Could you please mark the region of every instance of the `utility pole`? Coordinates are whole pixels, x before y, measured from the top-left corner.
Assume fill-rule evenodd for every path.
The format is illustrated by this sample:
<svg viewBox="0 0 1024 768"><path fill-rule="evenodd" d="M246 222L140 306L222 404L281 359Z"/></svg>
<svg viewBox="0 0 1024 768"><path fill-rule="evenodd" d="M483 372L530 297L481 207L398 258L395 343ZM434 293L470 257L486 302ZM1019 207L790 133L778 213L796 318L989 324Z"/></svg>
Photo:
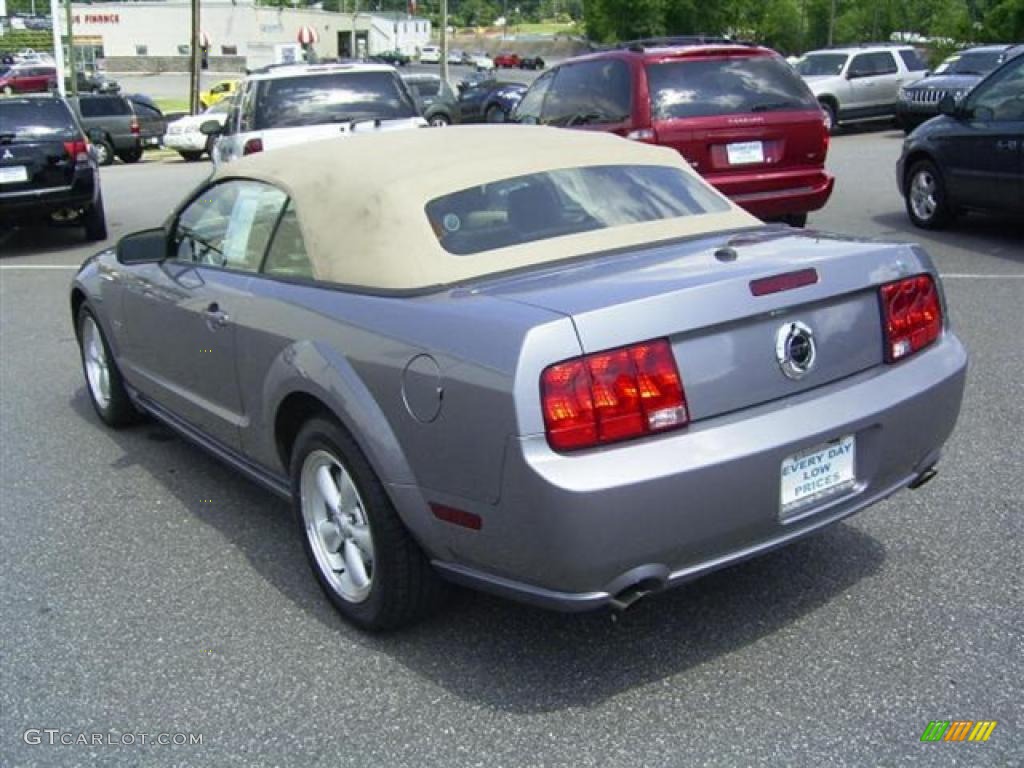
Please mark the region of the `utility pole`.
<svg viewBox="0 0 1024 768"><path fill-rule="evenodd" d="M59 13L60 7L59 0L50 0L50 6L53 41L55 66L57 74L57 88L59 93L62 97L67 95L63 73L64 73L64 64L63 49L60 32Z"/></svg>
<svg viewBox="0 0 1024 768"><path fill-rule="evenodd" d="M77 67L74 42L72 5L71 0L65 0L68 58L68 68L71 93L74 97L78 97L77 74Z"/></svg>
<svg viewBox="0 0 1024 768"><path fill-rule="evenodd" d="M201 58L200 47L200 0L191 0L191 37L190 52L191 56L190 69L190 89L189 110L192 115L199 114L200 69Z"/></svg>
<svg viewBox="0 0 1024 768"><path fill-rule="evenodd" d="M830 7L830 12L828 32L828 39L827 43L829 47L833 45L836 8L836 4L837 0L831 0Z"/></svg>
<svg viewBox="0 0 1024 768"><path fill-rule="evenodd" d="M449 74L447 57L448 55L448 41L447 37L448 17L448 0L441 0L440 17L441 28L440 37L440 75L443 82L447 83Z"/></svg>

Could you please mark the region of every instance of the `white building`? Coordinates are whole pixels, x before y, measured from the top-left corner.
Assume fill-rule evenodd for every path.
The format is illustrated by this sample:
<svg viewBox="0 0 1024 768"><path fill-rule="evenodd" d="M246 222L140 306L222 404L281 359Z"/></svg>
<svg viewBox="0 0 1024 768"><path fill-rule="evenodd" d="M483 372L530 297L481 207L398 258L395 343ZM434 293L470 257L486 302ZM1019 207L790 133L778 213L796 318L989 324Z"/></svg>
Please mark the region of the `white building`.
<svg viewBox="0 0 1024 768"><path fill-rule="evenodd" d="M307 26L315 30L319 39L313 46L319 58L362 56L396 50L412 55L430 41L431 27L429 20L396 13L336 13L314 9L256 6L252 0L202 0L200 24L203 39L208 41L208 53L212 68L254 68L274 62L275 46L296 42L300 28ZM190 2L186 0L144 0L140 2L72 3L75 43L85 60L107 59L107 69L173 69L180 58L188 56L191 31ZM66 26L61 13L62 30Z"/></svg>

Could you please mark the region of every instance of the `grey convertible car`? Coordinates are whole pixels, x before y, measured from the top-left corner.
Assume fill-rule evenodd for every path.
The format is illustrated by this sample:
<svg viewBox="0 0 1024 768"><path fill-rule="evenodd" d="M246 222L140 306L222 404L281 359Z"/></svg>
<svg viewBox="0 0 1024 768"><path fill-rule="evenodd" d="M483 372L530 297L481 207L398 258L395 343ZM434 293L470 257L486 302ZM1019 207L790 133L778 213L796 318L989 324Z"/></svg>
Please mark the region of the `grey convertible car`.
<svg viewBox="0 0 1024 768"><path fill-rule="evenodd" d="M918 246L862 241L763 225L705 184L677 153L608 135L519 126L467 127L328 140L246 158L215 173L157 229L134 234L83 263L69 295L89 394L99 418L115 428L149 413L293 504L309 560L327 595L347 618L365 628L391 628L416 620L438 603L447 580L565 611L627 606L638 598L798 539L930 477L959 414L967 361L965 350L949 328L941 284L929 257Z"/></svg>

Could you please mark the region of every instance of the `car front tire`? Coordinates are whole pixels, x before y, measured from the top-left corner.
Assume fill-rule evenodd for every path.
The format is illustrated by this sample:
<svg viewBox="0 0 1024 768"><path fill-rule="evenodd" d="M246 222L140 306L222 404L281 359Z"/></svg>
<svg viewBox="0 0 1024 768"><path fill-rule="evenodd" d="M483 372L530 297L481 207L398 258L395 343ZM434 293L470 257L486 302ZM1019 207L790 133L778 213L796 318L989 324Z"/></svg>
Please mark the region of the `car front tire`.
<svg viewBox="0 0 1024 768"><path fill-rule="evenodd" d="M96 160L99 165L104 166L108 166L112 164L115 156L113 148L109 141L104 139L95 143Z"/></svg>
<svg viewBox="0 0 1024 768"><path fill-rule="evenodd" d="M838 119L836 109L828 102L823 101L818 103L825 115L825 127L829 134L835 134L838 130Z"/></svg>
<svg viewBox="0 0 1024 768"><path fill-rule="evenodd" d="M944 181L936 165L930 160L921 160L913 164L906 177L905 202L907 213L913 224L924 229L939 229L947 225L954 216L948 204Z"/></svg>
<svg viewBox="0 0 1024 768"><path fill-rule="evenodd" d="M187 162L195 162L201 159L203 152L201 151L179 151L180 156Z"/></svg>
<svg viewBox="0 0 1024 768"><path fill-rule="evenodd" d="M115 428L126 426L138 420L140 415L131 401L102 330L88 304L83 303L79 310L77 318L78 337L82 364L89 396L94 409L102 421L109 426Z"/></svg>
<svg viewBox="0 0 1024 768"><path fill-rule="evenodd" d="M490 123L503 123L507 121L507 116L500 106L495 104L488 107L485 112L485 122Z"/></svg>
<svg viewBox="0 0 1024 768"><path fill-rule="evenodd" d="M127 164L134 164L143 158L143 148L135 148L133 149L127 150L118 154L118 158L123 162Z"/></svg>
<svg viewBox="0 0 1024 768"><path fill-rule="evenodd" d="M451 119L446 115L442 113L439 113L432 116L429 121L429 124L434 127L445 127L451 125Z"/></svg>
<svg viewBox="0 0 1024 768"><path fill-rule="evenodd" d="M444 597L444 586L425 555L404 526L376 474L351 436L333 418L317 417L308 421L297 436L290 464L294 513L301 527L303 546L319 584L339 612L354 624L368 630L391 630L414 622L434 611Z"/></svg>

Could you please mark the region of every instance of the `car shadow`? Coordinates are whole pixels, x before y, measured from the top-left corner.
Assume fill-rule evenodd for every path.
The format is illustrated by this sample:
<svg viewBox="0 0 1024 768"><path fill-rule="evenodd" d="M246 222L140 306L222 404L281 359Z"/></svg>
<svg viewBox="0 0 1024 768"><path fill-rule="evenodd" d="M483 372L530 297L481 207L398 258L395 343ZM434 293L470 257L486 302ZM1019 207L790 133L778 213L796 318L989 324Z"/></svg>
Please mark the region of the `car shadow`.
<svg viewBox="0 0 1024 768"><path fill-rule="evenodd" d="M880 569L887 555L881 542L844 522L788 547L639 602L626 613L559 614L456 588L445 609L419 625L391 634L368 634L345 623L323 595L306 564L298 527L293 522L288 504L245 480L156 422L148 421L132 429L107 432L124 452L110 469L142 468L202 523L214 527L247 558L254 571L305 612L346 641L387 656L459 698L510 713L535 714L596 705L626 691L668 679L739 650L777 632L811 614ZM69 403L78 417L99 425L83 386ZM198 485L220 488L227 504L213 505L199 501Z"/></svg>
<svg viewBox="0 0 1024 768"><path fill-rule="evenodd" d="M913 226L904 210L884 212L872 217L877 224L895 232L903 239L919 242L926 247L930 245L952 246L1024 265L1024 220L1004 215L973 213L961 216L943 230L927 230Z"/></svg>
<svg viewBox="0 0 1024 768"><path fill-rule="evenodd" d="M84 238L82 226L68 224L60 226L33 223L18 226L12 229L0 230L0 259L56 253L64 253L69 249L76 249L88 245L95 245L95 250L100 250L103 246L104 242L90 243Z"/></svg>

